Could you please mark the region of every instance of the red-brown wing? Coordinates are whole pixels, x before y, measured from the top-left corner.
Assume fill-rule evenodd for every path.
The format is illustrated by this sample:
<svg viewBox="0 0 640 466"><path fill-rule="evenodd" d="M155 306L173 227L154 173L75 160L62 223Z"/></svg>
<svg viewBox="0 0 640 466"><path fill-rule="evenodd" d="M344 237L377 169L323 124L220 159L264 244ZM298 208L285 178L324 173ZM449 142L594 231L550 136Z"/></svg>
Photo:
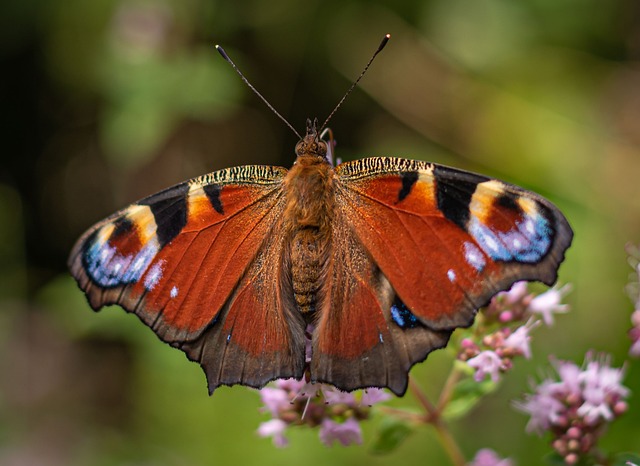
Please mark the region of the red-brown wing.
<svg viewBox="0 0 640 466"><path fill-rule="evenodd" d="M304 360L303 325L289 318L291 297L283 295L279 282L284 277L277 254L282 245L272 238L281 237L279 219L284 208L282 184L286 169L262 166L247 166L218 171L186 182L137 202L96 225L81 237L68 259L72 273L96 310L107 304L117 304L134 313L164 341L183 349L191 359L199 361L205 370L211 391L222 383L259 386L279 376L302 375ZM263 280L265 263L273 270L270 280ZM246 365L254 369L251 374L242 368ZM263 341L259 351L255 344Z"/></svg>
<svg viewBox="0 0 640 466"><path fill-rule="evenodd" d="M462 171L417 161L389 158L369 158L337 166L334 257L325 290L328 305L322 308L314 338L314 359L311 376L347 389L368 386L387 386L399 394L404 393L408 369L434 349L444 345L452 329L471 325L475 312L497 292L508 288L517 280L538 280L550 285L556 280L557 270L572 239L572 232L564 216L548 201L535 194L496 180ZM330 287L347 283L345 291L335 291Z"/></svg>
<svg viewBox="0 0 640 466"><path fill-rule="evenodd" d="M333 254L328 265L317 311L312 343L311 376L312 381L325 382L347 391L367 387L387 387L400 396L406 391L408 371L415 362L423 360L431 350L445 346L452 331L437 330L415 323L401 327L393 322L392 309L400 309L402 305L389 281L355 235L342 209L337 209L333 232Z"/></svg>
<svg viewBox="0 0 640 466"><path fill-rule="evenodd" d="M278 219L273 219L278 227L273 229L252 263L215 319L215 323L209 327L196 339L177 345L192 359L200 362L206 372L210 393L221 384L230 385L239 383L258 388L277 378L302 378L305 367L305 323L301 313L297 310L290 281L290 274L286 266L283 238Z"/></svg>

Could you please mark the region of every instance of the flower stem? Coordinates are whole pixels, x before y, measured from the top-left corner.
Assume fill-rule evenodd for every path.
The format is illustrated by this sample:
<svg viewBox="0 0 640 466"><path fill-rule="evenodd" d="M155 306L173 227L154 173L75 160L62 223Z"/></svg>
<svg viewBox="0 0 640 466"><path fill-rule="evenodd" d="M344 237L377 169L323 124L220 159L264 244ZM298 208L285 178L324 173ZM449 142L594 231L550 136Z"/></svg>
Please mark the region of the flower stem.
<svg viewBox="0 0 640 466"><path fill-rule="evenodd" d="M457 367L454 361L450 372L441 391L439 399L437 408L439 412L442 412L448 404L452 398L454 389L463 373Z"/></svg>
<svg viewBox="0 0 640 466"><path fill-rule="evenodd" d="M442 446L449 456L454 466L465 466L466 462L464 457L450 431L440 417L437 421L432 423L438 434Z"/></svg>
<svg viewBox="0 0 640 466"><path fill-rule="evenodd" d="M424 407L426 414L423 418L423 422L430 424L434 427L439 438L441 444L451 460L454 466L465 466L466 462L464 457L460 449L450 431L446 422L442 419L441 414L442 409L446 404L442 405L443 396L441 396L438 408L429 400L426 394L415 382L410 376L409 378L409 385L410 389L419 402ZM455 385L455 381L451 381L451 385ZM445 389L449 383L448 379ZM452 387L447 390L451 391ZM449 394L446 398L450 398ZM453 378L450 375L449 379Z"/></svg>
<svg viewBox="0 0 640 466"><path fill-rule="evenodd" d="M436 418L440 416L436 407L428 398L425 392L418 385L414 380L413 377L409 376L409 387L411 391L416 398L419 402L425 409L427 413L426 420L429 422L431 418Z"/></svg>

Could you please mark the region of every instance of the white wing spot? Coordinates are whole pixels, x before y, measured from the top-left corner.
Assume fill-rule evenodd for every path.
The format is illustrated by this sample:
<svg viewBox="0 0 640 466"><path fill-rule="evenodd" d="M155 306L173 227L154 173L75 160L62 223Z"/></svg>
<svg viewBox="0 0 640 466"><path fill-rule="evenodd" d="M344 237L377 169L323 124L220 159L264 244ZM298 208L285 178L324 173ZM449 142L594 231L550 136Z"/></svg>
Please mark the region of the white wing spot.
<svg viewBox="0 0 640 466"><path fill-rule="evenodd" d="M109 256L114 254L114 253L111 248L105 247L100 250L100 261L105 262L111 257ZM105 243L100 243L101 247Z"/></svg>
<svg viewBox="0 0 640 466"><path fill-rule="evenodd" d="M485 236L483 238L487 246L491 251L495 252L499 251L499 246L494 237L490 236Z"/></svg>
<svg viewBox="0 0 640 466"><path fill-rule="evenodd" d="M530 217L528 217L525 222L525 228L528 234L534 235L536 232L536 231L534 223Z"/></svg>
<svg viewBox="0 0 640 466"><path fill-rule="evenodd" d="M178 288L175 286L173 286L170 292L170 297L173 298L177 297L178 293Z"/></svg>
<svg viewBox="0 0 640 466"><path fill-rule="evenodd" d="M467 241L464 245L465 253L465 257L466 261L478 271L481 272L484 268L486 264L484 256L475 244Z"/></svg>
<svg viewBox="0 0 640 466"><path fill-rule="evenodd" d="M450 281L451 282L453 283L455 281L456 277L456 275L452 268L447 271L447 275Z"/></svg>
<svg viewBox="0 0 640 466"><path fill-rule="evenodd" d="M163 269L164 261L160 259L160 261L153 265L147 274L145 278L144 283L145 288L149 291L153 290L158 283L162 279L163 273Z"/></svg>
<svg viewBox="0 0 640 466"><path fill-rule="evenodd" d="M144 257L141 255L139 255L135 261L133 265L133 269L136 271L141 271L145 265L145 257Z"/></svg>

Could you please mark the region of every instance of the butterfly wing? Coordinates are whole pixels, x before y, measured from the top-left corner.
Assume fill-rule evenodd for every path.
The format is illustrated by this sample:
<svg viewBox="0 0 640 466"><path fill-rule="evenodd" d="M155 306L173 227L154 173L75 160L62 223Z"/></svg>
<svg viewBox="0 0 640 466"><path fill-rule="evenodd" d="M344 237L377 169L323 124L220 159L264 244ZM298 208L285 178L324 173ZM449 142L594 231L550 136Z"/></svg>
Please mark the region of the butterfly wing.
<svg viewBox="0 0 640 466"><path fill-rule="evenodd" d="M304 368L304 325L295 309L293 296L280 286L287 275L282 265L281 216L284 206L282 184L286 169L264 166L247 166L223 170L188 181L139 201L99 223L82 236L73 249L69 261L70 269L95 311L108 304L118 304L128 311L134 313L164 341L185 351L190 359L200 362L206 372L210 391L222 384L242 384L258 387L277 377L302 376Z"/></svg>
<svg viewBox="0 0 640 466"><path fill-rule="evenodd" d="M430 351L445 345L453 328L470 326L478 308L484 306L494 294L521 280L538 280L550 285L556 280L557 270L572 239L572 232L566 220L556 207L542 197L517 187L479 175L418 161L390 158L369 158L343 164L336 168L336 207L334 251L326 286L327 304L320 314L314 338L312 378L333 383L346 389L370 386L387 386L400 395L406 390L407 372L412 365L424 359ZM335 287L347 283L345 291Z"/></svg>
<svg viewBox="0 0 640 466"><path fill-rule="evenodd" d="M387 387L400 396L406 391L407 373L413 364L424 359L429 351L446 346L451 332L444 330L433 330L416 322L403 327L393 324L391 313L393 306L401 305L391 284L352 229L346 214L348 209L337 209L334 221L333 252L327 268L320 307L317 313L312 343L311 380L319 382L326 382L346 391L368 387Z"/></svg>

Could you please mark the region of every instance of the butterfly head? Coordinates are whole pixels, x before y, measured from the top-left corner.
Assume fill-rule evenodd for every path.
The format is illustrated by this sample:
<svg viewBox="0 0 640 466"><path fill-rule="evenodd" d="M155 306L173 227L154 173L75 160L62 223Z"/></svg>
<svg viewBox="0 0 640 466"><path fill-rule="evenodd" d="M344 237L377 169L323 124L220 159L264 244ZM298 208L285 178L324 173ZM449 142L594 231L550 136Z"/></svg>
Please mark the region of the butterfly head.
<svg viewBox="0 0 640 466"><path fill-rule="evenodd" d="M326 159L327 153L327 144L320 139L318 130L317 129L317 119L311 120L307 118L307 125L305 137L297 143L295 150L297 156L316 156Z"/></svg>

